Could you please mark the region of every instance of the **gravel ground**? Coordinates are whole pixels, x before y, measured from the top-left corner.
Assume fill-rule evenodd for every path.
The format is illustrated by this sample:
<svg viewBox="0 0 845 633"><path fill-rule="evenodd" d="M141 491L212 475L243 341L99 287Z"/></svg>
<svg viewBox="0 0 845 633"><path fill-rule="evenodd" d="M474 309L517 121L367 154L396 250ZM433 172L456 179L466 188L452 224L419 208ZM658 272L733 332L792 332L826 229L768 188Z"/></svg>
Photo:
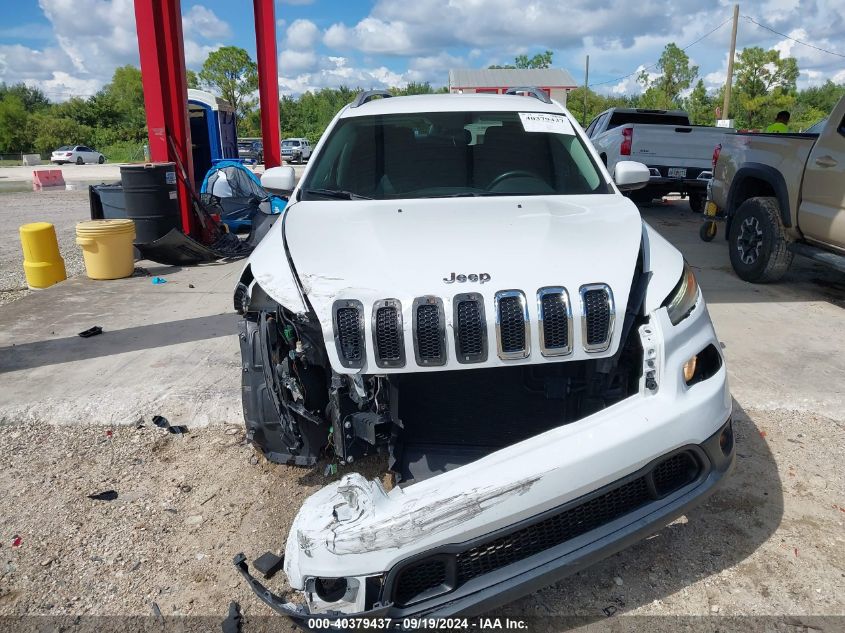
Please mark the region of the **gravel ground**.
<svg viewBox="0 0 845 633"><path fill-rule="evenodd" d="M296 509L306 497L330 480L317 471L274 465L257 457L238 426L197 429L184 436L169 434L146 422L131 428L6 426L0 434L0 615L151 615L154 602L164 615L225 616L229 602L237 599L248 616L263 617L272 612L248 590L231 565L232 556L243 550L251 561L266 550L280 551ZM735 403L738 462L730 482L707 503L645 541L577 575L501 609L497 615L529 616L578 615L598 620L610 613L618 615L845 615L845 481L841 467L841 447L845 441L844 424L804 413L743 409ZM91 500L86 495L112 489L120 495L112 502ZM282 573L269 582L278 595L287 595ZM381 464L370 463L363 474L373 476Z"/></svg>
<svg viewBox="0 0 845 633"><path fill-rule="evenodd" d="M66 190L35 192L18 192L0 193L0 226L7 226L7 240L0 240L0 305L12 302L29 293L22 265L22 254L18 229L21 225L32 222L45 221L55 225L60 252L65 262L66 274L70 277L83 274L85 270L80 247L75 243L75 226L77 222L90 219L87 187L79 190Z"/></svg>

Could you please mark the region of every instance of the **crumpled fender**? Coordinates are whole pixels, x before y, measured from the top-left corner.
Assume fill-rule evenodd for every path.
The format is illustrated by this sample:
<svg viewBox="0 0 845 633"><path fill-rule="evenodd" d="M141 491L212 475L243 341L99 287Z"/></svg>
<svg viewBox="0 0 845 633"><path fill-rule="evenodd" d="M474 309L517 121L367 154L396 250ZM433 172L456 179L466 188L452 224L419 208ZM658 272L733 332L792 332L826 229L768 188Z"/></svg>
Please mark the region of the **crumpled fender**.
<svg viewBox="0 0 845 633"><path fill-rule="evenodd" d="M642 234L644 258L644 270L651 273L644 304L644 312L648 314L659 308L678 283L682 274L684 261L682 254L644 220Z"/></svg>

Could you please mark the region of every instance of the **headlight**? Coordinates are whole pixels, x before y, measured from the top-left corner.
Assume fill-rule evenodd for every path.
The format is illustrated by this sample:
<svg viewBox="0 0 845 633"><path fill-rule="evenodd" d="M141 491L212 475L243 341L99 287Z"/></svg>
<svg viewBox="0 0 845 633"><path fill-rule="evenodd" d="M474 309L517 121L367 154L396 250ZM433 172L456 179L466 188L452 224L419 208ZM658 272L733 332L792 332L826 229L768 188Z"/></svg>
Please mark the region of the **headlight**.
<svg viewBox="0 0 845 633"><path fill-rule="evenodd" d="M689 315L697 303L699 292L697 282L690 266L685 262L681 278L675 288L669 295L663 304L667 309L668 315L672 324L676 325Z"/></svg>

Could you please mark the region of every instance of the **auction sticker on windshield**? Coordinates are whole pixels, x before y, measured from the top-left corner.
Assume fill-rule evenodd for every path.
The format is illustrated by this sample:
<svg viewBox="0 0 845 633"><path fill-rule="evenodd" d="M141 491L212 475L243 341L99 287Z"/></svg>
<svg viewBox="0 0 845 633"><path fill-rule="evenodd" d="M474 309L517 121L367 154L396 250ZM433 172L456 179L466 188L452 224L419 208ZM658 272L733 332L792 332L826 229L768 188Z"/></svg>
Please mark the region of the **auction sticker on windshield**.
<svg viewBox="0 0 845 633"><path fill-rule="evenodd" d="M569 120L564 115L549 113L524 113L520 112L519 115L525 132L535 132L559 134L570 135L575 135L574 130Z"/></svg>

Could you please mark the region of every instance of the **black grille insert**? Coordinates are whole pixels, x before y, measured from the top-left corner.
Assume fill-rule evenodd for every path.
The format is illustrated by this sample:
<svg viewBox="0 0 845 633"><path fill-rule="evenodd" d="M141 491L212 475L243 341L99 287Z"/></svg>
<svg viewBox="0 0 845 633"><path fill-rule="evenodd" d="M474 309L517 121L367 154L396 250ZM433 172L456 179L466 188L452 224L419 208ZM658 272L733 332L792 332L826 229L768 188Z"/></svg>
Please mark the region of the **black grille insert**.
<svg viewBox="0 0 845 633"><path fill-rule="evenodd" d="M527 338L527 327L525 309L525 299L521 292L505 291L497 296L499 348L502 358L521 358L527 356L528 352Z"/></svg>
<svg viewBox="0 0 845 633"><path fill-rule="evenodd" d="M375 303L373 322L376 363L381 367L404 366L404 351L401 309L395 300L386 300Z"/></svg>
<svg viewBox="0 0 845 633"><path fill-rule="evenodd" d="M544 350L551 352L561 352L570 350L569 330L570 326L570 317L566 298L563 292L550 292L542 295L540 300L542 313L543 341Z"/></svg>
<svg viewBox="0 0 845 633"><path fill-rule="evenodd" d="M582 290L584 343L586 348L596 352L608 348L613 317L612 310L612 303L609 290L604 287L588 287Z"/></svg>
<svg viewBox="0 0 845 633"><path fill-rule="evenodd" d="M446 561L442 558L436 559L426 559L418 563L410 565L401 571L397 581L394 599L398 605L403 606L431 591L439 589L446 589L447 575Z"/></svg>
<svg viewBox="0 0 845 633"><path fill-rule="evenodd" d="M361 366L363 363L365 350L364 349L363 309L357 302L350 302L342 301L335 309L335 333L338 351L342 363L346 366Z"/></svg>
<svg viewBox="0 0 845 633"><path fill-rule="evenodd" d="M456 355L458 362L463 363L484 362L487 358L487 350L486 321L484 311L483 297L476 293L457 294L453 299L454 311L453 321L455 335Z"/></svg>
<svg viewBox="0 0 845 633"><path fill-rule="evenodd" d="M422 365L443 365L446 361L444 334L445 325L442 304L437 298L425 297L415 300L414 313L415 349L418 363Z"/></svg>
<svg viewBox="0 0 845 633"><path fill-rule="evenodd" d="M437 554L410 564L400 570L394 581L394 596L399 603L410 601L424 592L446 583L448 572L450 562L454 560L454 585L443 590L451 590L473 579L557 546L609 523L694 482L702 472L702 464L692 451L682 451L662 460L640 476L623 482L594 497L558 512L546 513L527 526L450 554ZM433 570L441 570L443 575L433 577Z"/></svg>

